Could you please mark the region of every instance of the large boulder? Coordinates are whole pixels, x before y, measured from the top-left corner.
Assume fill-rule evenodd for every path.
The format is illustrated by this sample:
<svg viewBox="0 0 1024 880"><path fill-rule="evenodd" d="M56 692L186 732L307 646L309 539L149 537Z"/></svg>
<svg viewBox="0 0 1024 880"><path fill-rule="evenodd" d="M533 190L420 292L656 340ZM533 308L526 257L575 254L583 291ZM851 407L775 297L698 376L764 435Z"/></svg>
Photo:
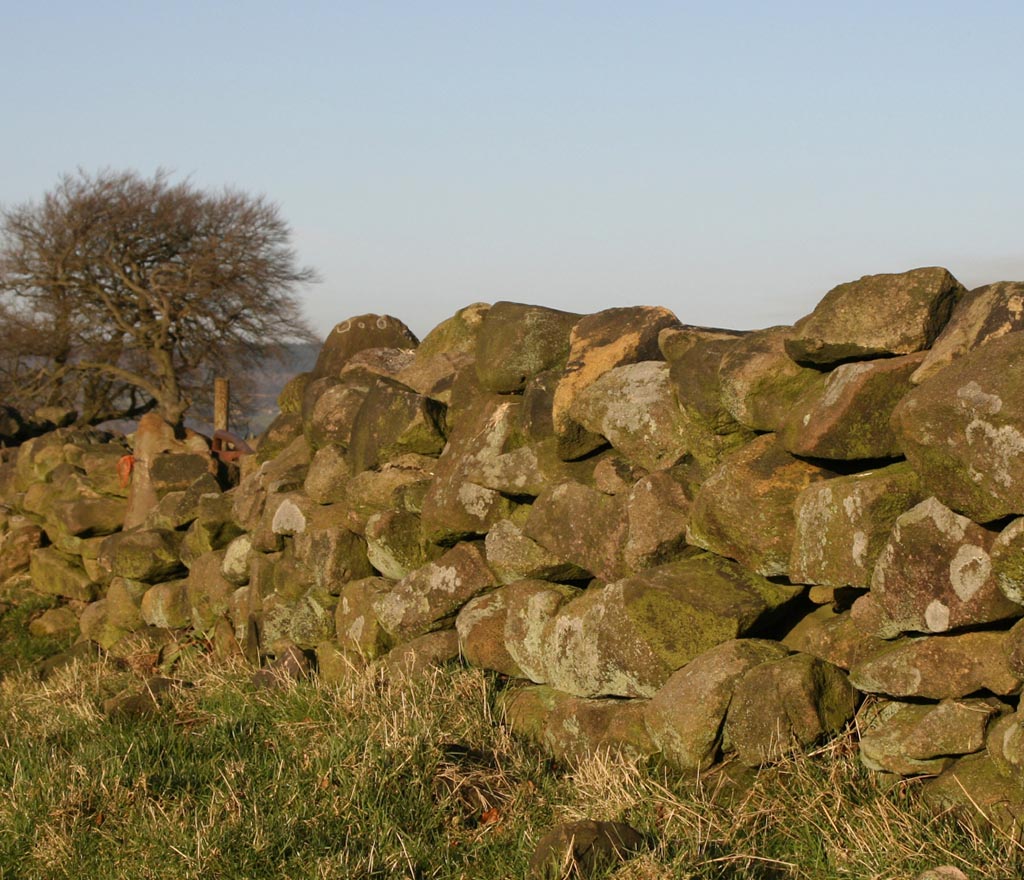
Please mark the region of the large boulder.
<svg viewBox="0 0 1024 880"><path fill-rule="evenodd" d="M548 308L509 302L497 302L487 311L477 332L475 368L481 387L487 391L503 393L521 391L529 379L546 370L564 367L570 348L569 340L570 332L581 316Z"/></svg>
<svg viewBox="0 0 1024 880"><path fill-rule="evenodd" d="M792 337L785 341L786 350L797 363L821 366L831 366L848 361L909 354L927 349L943 329L965 288L945 269L932 266L898 274L871 275L839 285L828 292L811 314L796 323Z"/></svg>
<svg viewBox="0 0 1024 880"><path fill-rule="evenodd" d="M997 282L971 291L963 296L945 327L930 349L921 365L910 379L916 384L920 384L957 358L987 342L1011 332L1024 330L1024 282Z"/></svg>
<svg viewBox="0 0 1024 880"><path fill-rule="evenodd" d="M345 320L334 327L324 343L310 377L310 381L329 376L338 377L346 364L355 354L366 349L383 348L414 349L418 344L418 339L403 322L390 316L373 314L366 314Z"/></svg>
<svg viewBox="0 0 1024 880"><path fill-rule="evenodd" d="M526 579L510 584L501 590L506 609L503 643L510 657L520 670L523 677L539 684L548 682L548 636L557 612L570 600L581 594L580 590L564 585L531 579Z"/></svg>
<svg viewBox="0 0 1024 880"><path fill-rule="evenodd" d="M578 696L652 696L674 671L717 644L749 633L800 592L797 588L768 581L724 559L705 554L651 569L602 587L592 586L560 609L546 633L547 675L551 685Z"/></svg>
<svg viewBox="0 0 1024 880"><path fill-rule="evenodd" d="M353 422L347 460L353 474L375 468L404 454L439 455L445 444L443 421L444 407L429 398L420 395L392 380L381 378L372 385Z"/></svg>
<svg viewBox="0 0 1024 880"><path fill-rule="evenodd" d="M638 306L610 309L586 316L576 323L571 333L569 358L553 396L551 411L554 431L559 440L561 455L567 459L579 458L599 447L604 441L600 436L587 431L572 418L571 409L574 401L582 391L611 369L627 364L661 359L657 336L662 329L679 326L679 322L669 310L659 307Z"/></svg>
<svg viewBox="0 0 1024 880"><path fill-rule="evenodd" d="M783 447L795 455L814 458L840 460L882 459L899 457L902 452L898 438L890 425L890 416L895 406L910 389L909 376L922 362L922 354L844 364L831 371L822 383L811 386L792 408L778 436Z"/></svg>
<svg viewBox="0 0 1024 880"><path fill-rule="evenodd" d="M775 435L765 434L727 456L719 467L703 484L691 508L687 534L689 542L735 560L762 576L787 575L796 532L796 521L793 510L796 499L810 484L834 476L830 471L796 458L782 448Z"/></svg>
<svg viewBox="0 0 1024 880"><path fill-rule="evenodd" d="M945 369L904 397L893 413L893 425L899 435L906 456L920 475L925 489L954 510L982 523L1024 512L1024 332L1017 331L998 338L958 358Z"/></svg>
<svg viewBox="0 0 1024 880"><path fill-rule="evenodd" d="M796 531L790 561L790 577L797 582L835 586L869 587L876 560L883 550L897 518L924 498L918 476L905 462L882 468L813 483L801 491L795 502Z"/></svg>
<svg viewBox="0 0 1024 880"><path fill-rule="evenodd" d="M1006 597L992 574L991 551L996 534L955 513L934 498L928 498L897 518L889 539L875 566L871 585L873 598L902 631L935 633L1024 616L1024 607Z"/></svg>

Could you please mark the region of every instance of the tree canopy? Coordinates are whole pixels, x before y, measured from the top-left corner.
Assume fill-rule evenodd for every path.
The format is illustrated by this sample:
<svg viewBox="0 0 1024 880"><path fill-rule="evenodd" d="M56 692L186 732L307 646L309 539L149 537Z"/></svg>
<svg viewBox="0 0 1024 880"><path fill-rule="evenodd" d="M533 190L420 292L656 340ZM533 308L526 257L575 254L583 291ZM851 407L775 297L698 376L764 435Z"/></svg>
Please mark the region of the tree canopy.
<svg viewBox="0 0 1024 880"><path fill-rule="evenodd" d="M20 405L64 406L78 410L81 423L136 416L153 408L172 424L180 423L191 402L206 393L215 374L238 375L277 352L287 342L312 340L296 294L300 287L317 279L313 270L299 266L290 244L290 229L275 205L264 198L231 189L207 193L186 182L172 182L165 171L147 179L134 172L106 171L93 175L81 171L63 176L56 187L39 200L0 210L0 401Z"/></svg>

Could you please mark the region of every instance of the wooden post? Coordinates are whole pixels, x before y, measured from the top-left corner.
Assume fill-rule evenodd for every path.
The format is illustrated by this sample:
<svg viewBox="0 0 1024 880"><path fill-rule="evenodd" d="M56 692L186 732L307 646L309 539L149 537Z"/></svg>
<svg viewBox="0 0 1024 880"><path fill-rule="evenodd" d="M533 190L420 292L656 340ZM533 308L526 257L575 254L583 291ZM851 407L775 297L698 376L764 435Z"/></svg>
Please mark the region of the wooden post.
<svg viewBox="0 0 1024 880"><path fill-rule="evenodd" d="M225 378L214 378L214 405L213 426L215 431L221 430L227 431L229 426L228 419L230 392L229 380Z"/></svg>

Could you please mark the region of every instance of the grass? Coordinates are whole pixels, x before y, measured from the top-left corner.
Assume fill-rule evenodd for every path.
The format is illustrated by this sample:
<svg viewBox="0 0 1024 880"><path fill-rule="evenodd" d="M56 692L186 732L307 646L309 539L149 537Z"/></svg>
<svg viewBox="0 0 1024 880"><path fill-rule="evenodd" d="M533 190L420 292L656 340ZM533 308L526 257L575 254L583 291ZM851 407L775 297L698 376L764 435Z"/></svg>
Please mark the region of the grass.
<svg viewBox="0 0 1024 880"><path fill-rule="evenodd" d="M758 774L750 785L727 785L722 776L685 780L659 764L641 764L606 752L572 767L556 766L533 746L512 737L492 710L499 682L477 669L449 668L416 682L388 682L372 670L354 670L340 686L301 681L276 690L254 689L249 669L185 651L173 675L185 684L170 690L158 715L112 721L101 712L102 701L126 688L142 688L145 663L75 662L43 682L24 672L0 681L0 786L0 878L374 878L524 878L532 847L552 823L577 818L625 820L652 838L652 847L608 875L623 880L666 878L805 880L832 878L910 878L935 865L954 864L971 877L998 880L1022 874L1021 848L997 834L931 812L919 802L913 785L886 787L858 766L852 736Z"/></svg>

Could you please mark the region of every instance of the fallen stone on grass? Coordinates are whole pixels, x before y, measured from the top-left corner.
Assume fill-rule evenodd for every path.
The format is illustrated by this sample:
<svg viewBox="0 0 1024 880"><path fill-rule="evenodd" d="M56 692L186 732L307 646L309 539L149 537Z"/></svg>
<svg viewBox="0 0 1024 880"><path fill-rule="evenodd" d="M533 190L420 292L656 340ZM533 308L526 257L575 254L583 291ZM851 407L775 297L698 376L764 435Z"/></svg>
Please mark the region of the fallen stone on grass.
<svg viewBox="0 0 1024 880"><path fill-rule="evenodd" d="M529 880L567 880L571 878L589 878L602 876L616 864L624 861L648 845L645 836L626 823L588 820L561 823L545 833L536 846L529 862Z"/></svg>

